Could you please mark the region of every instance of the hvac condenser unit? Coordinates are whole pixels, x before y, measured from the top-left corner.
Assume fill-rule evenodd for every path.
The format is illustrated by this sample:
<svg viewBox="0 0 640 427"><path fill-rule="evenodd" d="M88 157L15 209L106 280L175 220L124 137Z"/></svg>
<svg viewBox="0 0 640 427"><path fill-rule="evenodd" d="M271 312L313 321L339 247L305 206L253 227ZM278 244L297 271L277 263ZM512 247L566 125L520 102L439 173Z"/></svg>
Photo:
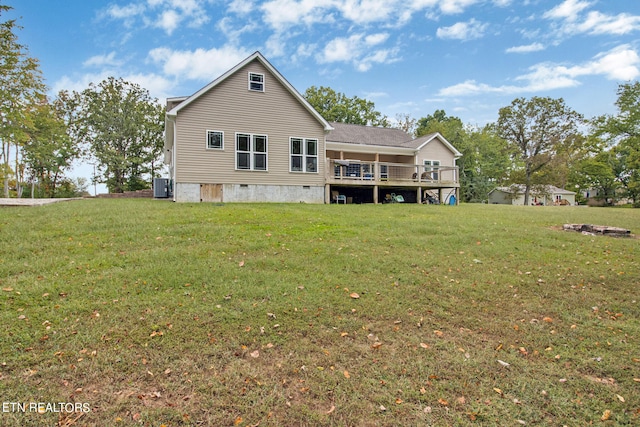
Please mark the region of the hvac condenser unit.
<svg viewBox="0 0 640 427"><path fill-rule="evenodd" d="M166 198L170 197L170 193L169 179L165 178L154 178L153 183L153 190L154 198Z"/></svg>

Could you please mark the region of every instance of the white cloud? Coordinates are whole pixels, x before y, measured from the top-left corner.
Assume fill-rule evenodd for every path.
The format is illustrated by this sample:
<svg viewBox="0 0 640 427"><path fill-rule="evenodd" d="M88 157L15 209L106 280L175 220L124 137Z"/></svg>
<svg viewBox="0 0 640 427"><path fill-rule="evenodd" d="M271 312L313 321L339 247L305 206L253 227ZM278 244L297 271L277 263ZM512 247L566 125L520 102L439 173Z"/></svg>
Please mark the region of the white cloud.
<svg viewBox="0 0 640 427"><path fill-rule="evenodd" d="M138 84L141 87L148 90L152 98L157 98L160 103L163 103L167 97L176 96L172 92L175 82L164 77L153 73L149 74L139 73L137 74L129 74L123 77L124 80L130 82Z"/></svg>
<svg viewBox="0 0 640 427"><path fill-rule="evenodd" d="M52 85L52 92L55 94L63 90L70 91L68 92L75 91L80 92L88 88L89 84L93 83L97 84L109 77L113 75L112 70L104 70L98 73L88 73L80 75L68 76L67 75L63 76Z"/></svg>
<svg viewBox="0 0 640 427"><path fill-rule="evenodd" d="M375 46L382 44L387 40L389 35L386 33L371 34L373 35L356 34L347 38L339 37L328 42L322 52L316 56L316 60L321 63L346 62L352 62L358 71L368 71L374 63L391 63L398 60L397 56L398 52L397 48L381 49L371 49Z"/></svg>
<svg viewBox="0 0 640 427"><path fill-rule="evenodd" d="M261 19L277 31L282 31L293 26L336 22L339 17L352 23L361 25L375 23L382 23L387 27L391 27L406 23L415 13L427 11L431 13L437 11L443 14L458 14L463 12L469 7L487 0L269 0L259 7L265 16ZM241 8L238 3L241 0L233 0L230 6L230 11L237 13L249 13L248 7ZM513 0L493 0L494 4L500 7L508 5Z"/></svg>
<svg viewBox="0 0 640 427"><path fill-rule="evenodd" d="M459 22L451 26L438 28L436 32L437 37L443 39L468 40L480 38L484 35L484 32L488 26L488 24L479 22L472 18L469 22Z"/></svg>
<svg viewBox="0 0 640 427"><path fill-rule="evenodd" d="M229 3L228 10L231 12L241 14L247 14L251 12L255 7L254 3L249 0L233 0Z"/></svg>
<svg viewBox="0 0 640 427"><path fill-rule="evenodd" d="M580 0L565 0L564 2L544 13L543 17L551 19L566 19L571 21L576 19L578 14L592 5L592 2Z"/></svg>
<svg viewBox="0 0 640 427"><path fill-rule="evenodd" d="M152 61L161 65L165 74L181 79L189 79L207 81L217 77L233 67L247 57L251 53L241 48L237 48L232 46L224 46L220 48L213 48L208 50L202 49L197 49L193 51L184 51L174 50L167 48L157 48L150 51L149 56Z"/></svg>
<svg viewBox="0 0 640 427"><path fill-rule="evenodd" d="M179 25L182 19L182 17L174 10L167 10L162 13L159 18L155 24L155 26L165 30L165 31L170 36L173 32Z"/></svg>
<svg viewBox="0 0 640 427"><path fill-rule="evenodd" d="M121 61L116 60L115 55L117 54L113 51L108 54L104 55L96 55L90 58L83 62L83 67L96 67L113 66L117 66L121 65Z"/></svg>
<svg viewBox="0 0 640 427"><path fill-rule="evenodd" d="M404 7L391 0L361 0L359 1L346 1L338 3L338 7L344 18L356 23L364 24L365 23L376 22L396 19L394 16Z"/></svg>
<svg viewBox="0 0 640 427"><path fill-rule="evenodd" d="M263 4L260 8L264 13L263 20L277 31L283 31L288 27L302 24L307 25L324 22L330 22L334 19L328 11L334 4L334 0L304 0L300 1L292 0L272 0Z"/></svg>
<svg viewBox="0 0 640 427"><path fill-rule="evenodd" d="M550 20L559 21L559 29L560 34L570 35L583 34L599 35L606 34L622 35L640 30L640 16L626 13L621 13L617 15L609 15L596 11L591 11L584 15L583 13L595 3L593 2L578 0L566 0L565 2L546 12L543 17Z"/></svg>
<svg viewBox="0 0 640 427"><path fill-rule="evenodd" d="M440 9L443 13L448 14L458 14L463 12L468 7L474 4L479 2L479 0L442 0L440 3Z"/></svg>
<svg viewBox="0 0 640 427"><path fill-rule="evenodd" d="M444 88L439 91L439 96L468 96L484 94L503 94L507 95L521 93L537 92L577 86L581 84L579 77L600 75L610 80L618 80L623 81L635 79L640 75L640 55L628 45L621 45L607 52L600 53L591 60L579 65L570 66L550 63L543 63L532 66L529 73L516 77L516 81L524 82L522 86L513 85L493 86L471 80Z"/></svg>
<svg viewBox="0 0 640 427"><path fill-rule="evenodd" d="M132 27L139 17L142 22L141 26L149 26L163 29L169 36L183 23L192 28L198 28L210 21L204 6L209 0L147 0L146 4L142 3L133 3L123 6L114 5L107 8L104 14L109 17L115 19L123 20L127 27Z"/></svg>
<svg viewBox="0 0 640 427"><path fill-rule="evenodd" d="M145 4L132 4L134 3L124 6L112 5L105 10L106 15L112 18L126 20L131 19L143 13L146 9Z"/></svg>
<svg viewBox="0 0 640 427"><path fill-rule="evenodd" d="M544 50L544 46L540 43L531 43L533 44L526 45L516 46L508 48L504 51L507 53L527 53L539 51Z"/></svg>
<svg viewBox="0 0 640 427"><path fill-rule="evenodd" d="M623 13L615 16L606 15L596 11L589 13L584 21L578 24L566 27L568 31L576 30L578 32L587 33L595 35L602 34L610 34L621 35L640 30L640 16L635 16Z"/></svg>

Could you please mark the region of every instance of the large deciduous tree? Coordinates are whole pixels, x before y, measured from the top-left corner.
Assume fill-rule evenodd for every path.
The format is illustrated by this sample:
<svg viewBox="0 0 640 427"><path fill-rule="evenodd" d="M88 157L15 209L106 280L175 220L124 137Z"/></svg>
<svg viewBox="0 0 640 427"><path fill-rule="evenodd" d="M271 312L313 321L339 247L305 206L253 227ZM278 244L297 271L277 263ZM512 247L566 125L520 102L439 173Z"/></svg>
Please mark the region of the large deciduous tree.
<svg viewBox="0 0 640 427"><path fill-rule="evenodd" d="M26 47L18 42L18 38L15 32L19 27L14 19L0 22L0 138L1 146L0 159L2 163L3 189L4 197L9 197L9 180L11 173L10 156L11 148L14 148L16 183L19 188L18 176L21 169L20 160L20 148L27 138L28 132L31 125L29 114L30 110L41 98L45 88L37 60L29 56ZM12 9L10 6L0 5L0 15Z"/></svg>
<svg viewBox="0 0 640 427"><path fill-rule="evenodd" d="M110 77L98 84L91 84L81 95L79 106L81 119L76 123L81 126L77 133L87 144L91 154L98 161L98 169L110 192L121 192L149 188L155 165L162 153L164 120L164 108L156 100L152 99L148 91L136 84L127 82L120 78Z"/></svg>
<svg viewBox="0 0 640 427"><path fill-rule="evenodd" d="M375 110L375 104L371 101L360 98L356 96L349 98L344 94L336 91L328 87L320 86L322 87L311 86L305 92L303 96L326 120L344 123L374 126L389 127L390 123L387 117L381 113Z"/></svg>
<svg viewBox="0 0 640 427"><path fill-rule="evenodd" d="M419 119L417 125L416 135L420 136L431 133L438 132L446 138L463 156L457 160L460 179L460 192L461 200L467 202L481 202L487 199L489 192L504 180L510 168L510 161L508 149L503 139L498 136L493 125L487 125L482 128L476 128L469 126L465 126L460 118L453 116L448 116L444 110L437 110L432 114Z"/></svg>
<svg viewBox="0 0 640 427"><path fill-rule="evenodd" d="M618 98L615 104L618 110L616 115L599 117L593 120L594 134L613 147L612 151L615 155L620 166L619 170L616 172L618 180L624 188L627 196L633 200L636 207L640 204L640 82L636 81L620 85L617 92Z"/></svg>
<svg viewBox="0 0 640 427"><path fill-rule="evenodd" d="M36 195L36 186L38 190L38 196L51 197L56 197L60 184L64 182L64 173L72 167L72 162L79 157L79 151L78 144L68 134L63 111L56 108L62 105L58 102L51 104L44 98L33 110L31 115L33 127L29 132L29 136L23 147L23 158L25 165L31 176L32 188L32 198Z"/></svg>
<svg viewBox="0 0 640 427"><path fill-rule="evenodd" d="M563 99L554 99L547 97L534 97L530 99L517 98L508 106L500 109L497 124L498 135L503 138L513 147L515 155L515 161L521 163L525 188L524 203L528 206L531 187L534 181L534 175L542 170L553 161L561 145L571 138L575 138L579 133L578 129L583 119L581 115L566 106Z"/></svg>

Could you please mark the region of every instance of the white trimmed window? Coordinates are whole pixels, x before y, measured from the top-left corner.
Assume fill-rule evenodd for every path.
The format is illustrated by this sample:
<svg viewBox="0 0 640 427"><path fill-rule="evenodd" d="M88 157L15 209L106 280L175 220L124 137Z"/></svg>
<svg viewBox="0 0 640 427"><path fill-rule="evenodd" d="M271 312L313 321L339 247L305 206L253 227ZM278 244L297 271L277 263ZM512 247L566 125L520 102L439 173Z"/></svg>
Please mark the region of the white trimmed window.
<svg viewBox="0 0 640 427"><path fill-rule="evenodd" d="M241 170L254 170L267 171L267 135L261 135L238 133L236 136L236 169Z"/></svg>
<svg viewBox="0 0 640 427"><path fill-rule="evenodd" d="M424 171L429 173L428 175L428 179L435 180L439 180L439 173L438 173L440 165L440 161L438 160L424 160Z"/></svg>
<svg viewBox="0 0 640 427"><path fill-rule="evenodd" d="M250 91L255 91L264 92L265 90L264 74L250 72L249 75L248 87Z"/></svg>
<svg viewBox="0 0 640 427"><path fill-rule="evenodd" d="M290 140L290 171L295 172L303 172L314 173L318 172L318 140L293 137Z"/></svg>
<svg viewBox="0 0 640 427"><path fill-rule="evenodd" d="M206 144L207 149L216 149L220 150L224 149L224 133L221 131L213 131L207 130L207 146Z"/></svg>

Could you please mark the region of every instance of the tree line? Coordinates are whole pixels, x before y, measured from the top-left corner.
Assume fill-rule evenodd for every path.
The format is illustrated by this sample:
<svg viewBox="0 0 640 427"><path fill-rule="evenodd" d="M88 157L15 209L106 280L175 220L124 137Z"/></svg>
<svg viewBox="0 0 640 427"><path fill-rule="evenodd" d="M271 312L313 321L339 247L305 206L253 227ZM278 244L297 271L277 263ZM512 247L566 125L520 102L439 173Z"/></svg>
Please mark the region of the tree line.
<svg viewBox="0 0 640 427"><path fill-rule="evenodd" d="M38 60L29 56L27 47L19 42L16 32L20 27L15 20L3 20L0 24L0 118L0 177L3 183L3 196L59 197L76 196L88 186L85 180L73 180L68 177L75 161L82 160L96 164L95 181L105 183L110 193L149 188L151 180L158 172L158 163L162 154L165 109L143 87L112 76L97 84L92 83L83 91L60 91L53 100L48 98ZM0 5L0 16L10 10L10 6Z"/></svg>
<svg viewBox="0 0 640 427"><path fill-rule="evenodd" d="M481 126L469 125L441 110L417 119L408 114L398 114L393 121L377 111L373 102L356 96L351 97L327 87L309 87L303 97L327 120L355 124L399 128L416 137L438 131L463 154L458 160L462 202L484 202L493 188L515 184L525 184L525 201L528 205L530 190L550 184L578 192L589 191L604 203L611 203L621 198L630 199L636 207L640 205L640 82L627 82L618 87L617 113L587 119L566 105L564 100L545 97L519 98L499 110L498 121ZM67 177L75 161L82 160L96 164L95 180L106 184L110 193L149 188L159 169L158 164L162 155L165 108L143 88L120 78L110 77L81 91L60 91L52 101L46 95L46 89L37 59L29 57L27 47L19 43L16 31L20 28L14 19L0 22L0 179L3 179L3 196L62 197L77 195L88 183ZM0 16L12 8L0 4Z"/></svg>
<svg viewBox="0 0 640 427"><path fill-rule="evenodd" d="M459 168L462 202L486 202L490 191L499 186L524 185L525 204L529 204L530 193L534 189L541 191L549 184L576 192L579 201L586 192L599 204L610 205L621 199L630 200L636 207L640 206L640 82L628 82L618 86L616 106L618 113L587 119L566 105L564 100L547 97L518 98L498 111L498 121L481 126L465 125L460 118L447 115L444 110L437 110L432 114L416 119L407 114L397 114L394 121L375 110L375 103L355 97L350 98L327 87L309 87L303 96L327 120L356 124L400 128L415 137L438 132L463 154L457 162Z"/></svg>

